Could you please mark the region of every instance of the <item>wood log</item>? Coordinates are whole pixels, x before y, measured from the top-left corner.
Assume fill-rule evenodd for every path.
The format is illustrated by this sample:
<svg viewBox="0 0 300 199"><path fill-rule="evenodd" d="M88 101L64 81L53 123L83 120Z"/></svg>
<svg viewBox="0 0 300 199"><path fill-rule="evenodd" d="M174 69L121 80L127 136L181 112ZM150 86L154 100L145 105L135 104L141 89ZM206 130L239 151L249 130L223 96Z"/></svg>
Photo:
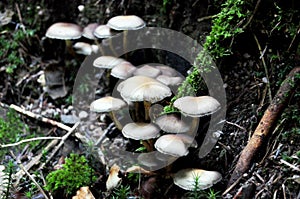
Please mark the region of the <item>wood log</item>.
<svg viewBox="0 0 300 199"><path fill-rule="evenodd" d="M253 159L261 147L263 143L265 143L271 131L273 126L275 125L278 118L281 114L291 95L295 88L299 85L300 79L300 67L295 67L288 75L284 81L281 85L275 96L265 112L258 125L250 140L246 146L241 153L235 168L228 183L228 187L231 185L250 168Z"/></svg>

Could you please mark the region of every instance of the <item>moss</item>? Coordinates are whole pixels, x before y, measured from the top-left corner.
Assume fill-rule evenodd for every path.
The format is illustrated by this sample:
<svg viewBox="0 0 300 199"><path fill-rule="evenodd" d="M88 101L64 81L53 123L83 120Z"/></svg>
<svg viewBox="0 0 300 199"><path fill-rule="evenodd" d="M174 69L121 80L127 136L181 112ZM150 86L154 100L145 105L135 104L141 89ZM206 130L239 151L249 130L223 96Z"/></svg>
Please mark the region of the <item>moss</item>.
<svg viewBox="0 0 300 199"><path fill-rule="evenodd" d="M83 186L87 186L92 184L92 183L96 181L96 176L94 175L94 171L89 165L85 157L84 156L80 156L77 154L70 154L70 157L65 159L65 164L63 164L63 168L49 173L46 177L47 184L45 188L47 190L52 192L60 190L61 191L63 190L64 194L69 195L74 194L76 190Z"/></svg>

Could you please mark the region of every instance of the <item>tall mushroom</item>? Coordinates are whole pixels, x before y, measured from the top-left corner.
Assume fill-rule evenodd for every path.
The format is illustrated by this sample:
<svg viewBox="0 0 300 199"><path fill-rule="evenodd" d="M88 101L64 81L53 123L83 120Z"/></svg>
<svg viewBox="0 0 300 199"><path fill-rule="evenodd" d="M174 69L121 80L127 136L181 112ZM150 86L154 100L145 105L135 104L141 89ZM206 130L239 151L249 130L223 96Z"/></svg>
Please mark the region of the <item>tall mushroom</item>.
<svg viewBox="0 0 300 199"><path fill-rule="evenodd" d="M122 97L125 101L133 102L134 104L138 106L138 102L143 102L144 104L144 114L145 112L144 118L137 119L141 122L146 122L150 120L149 113L150 105L159 101L160 101L165 98L171 96L172 93L170 88L156 80L149 77L141 76L134 76L125 80L118 85L117 89L120 93Z"/></svg>
<svg viewBox="0 0 300 199"><path fill-rule="evenodd" d="M127 49L127 36L128 30L137 30L142 28L146 26L145 22L139 17L134 15L119 15L121 16L116 16L112 18L107 22L107 26L115 30L122 31L124 31L123 44L124 50L126 53Z"/></svg>
<svg viewBox="0 0 300 199"><path fill-rule="evenodd" d="M77 25L72 23L58 22L56 23L51 25L47 30L45 36L49 38L54 39L65 40L66 46L68 51L73 55L74 55L74 50L73 52L71 40L75 39L79 39L82 35L82 29L81 27Z"/></svg>
<svg viewBox="0 0 300 199"><path fill-rule="evenodd" d="M115 111L119 110L127 106L126 102L123 101L123 100L109 96L108 96L101 98L94 101L90 104L90 110L94 112L101 113L109 113L109 114L111 118L114 122L116 126L119 130L122 130L122 126L118 119L116 118Z"/></svg>

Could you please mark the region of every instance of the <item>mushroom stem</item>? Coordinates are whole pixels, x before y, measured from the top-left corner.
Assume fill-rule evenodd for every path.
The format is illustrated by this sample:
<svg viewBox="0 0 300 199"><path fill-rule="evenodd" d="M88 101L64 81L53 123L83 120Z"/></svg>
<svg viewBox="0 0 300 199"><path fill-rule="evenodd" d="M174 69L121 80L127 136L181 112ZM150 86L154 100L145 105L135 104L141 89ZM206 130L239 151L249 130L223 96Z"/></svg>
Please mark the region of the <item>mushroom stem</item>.
<svg viewBox="0 0 300 199"><path fill-rule="evenodd" d="M128 30L124 30L123 41L123 50L126 55L127 52L127 40Z"/></svg>
<svg viewBox="0 0 300 199"><path fill-rule="evenodd" d="M102 45L97 41L99 40L95 39L95 42L98 47L99 50L102 56L106 55L105 54L104 49L103 51Z"/></svg>
<svg viewBox="0 0 300 199"><path fill-rule="evenodd" d="M112 112L109 112L109 114L111 118L115 124L118 129L121 130L122 130L123 127L119 120L117 118L114 111L110 111Z"/></svg>
<svg viewBox="0 0 300 199"><path fill-rule="evenodd" d="M144 120L145 118L145 122L149 122L150 121L150 117L149 113L150 111L151 103L147 101L144 101L144 113L145 111L144 115L145 114L144 118L145 116Z"/></svg>
<svg viewBox="0 0 300 199"><path fill-rule="evenodd" d="M71 56L72 54L72 57L75 57L75 53L73 48L72 45L72 41L70 40L65 40L66 47L67 51Z"/></svg>
<svg viewBox="0 0 300 199"><path fill-rule="evenodd" d="M151 147L151 144L146 140L142 140L142 143L145 148L146 148L147 152L149 152L153 151L153 144Z"/></svg>

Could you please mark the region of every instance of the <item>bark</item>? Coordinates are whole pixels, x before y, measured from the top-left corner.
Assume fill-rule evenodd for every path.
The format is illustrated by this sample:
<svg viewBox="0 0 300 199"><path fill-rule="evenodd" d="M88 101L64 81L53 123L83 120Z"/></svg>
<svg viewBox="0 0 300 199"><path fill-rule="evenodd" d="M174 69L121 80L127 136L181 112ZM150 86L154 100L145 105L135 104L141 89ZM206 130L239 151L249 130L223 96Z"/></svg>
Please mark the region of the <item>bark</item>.
<svg viewBox="0 0 300 199"><path fill-rule="evenodd" d="M262 145L266 140L271 131L272 127L275 125L278 118L282 112L289 99L291 94L298 85L300 77L300 67L295 67L288 75L282 84L260 121L255 131L250 140L246 146L241 153L240 157L232 174L229 182L228 187L233 184L236 180L248 170L257 152L258 152Z"/></svg>

